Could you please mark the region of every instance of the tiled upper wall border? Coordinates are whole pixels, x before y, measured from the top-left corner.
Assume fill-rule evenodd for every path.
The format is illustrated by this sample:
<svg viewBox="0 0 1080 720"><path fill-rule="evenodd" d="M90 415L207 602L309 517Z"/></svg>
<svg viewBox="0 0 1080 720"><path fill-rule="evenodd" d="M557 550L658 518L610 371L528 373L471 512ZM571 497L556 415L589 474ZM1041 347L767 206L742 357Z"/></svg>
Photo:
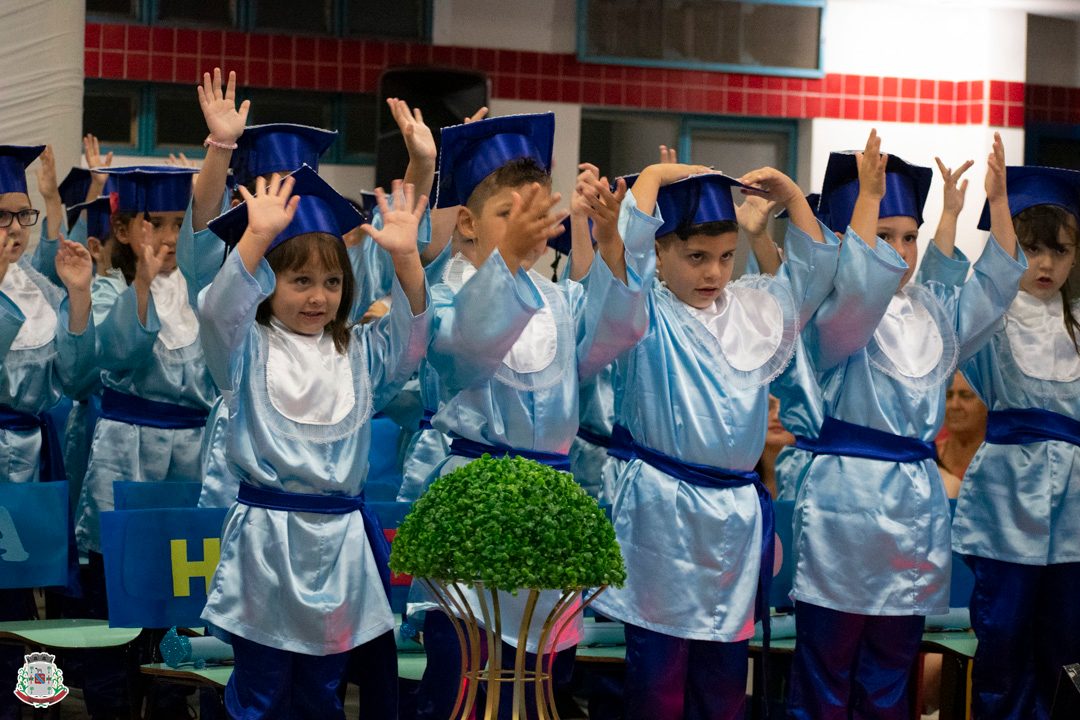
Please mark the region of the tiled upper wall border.
<svg viewBox="0 0 1080 720"><path fill-rule="evenodd" d="M832 118L936 124L985 124L1004 127L1023 127L1025 119L1052 122L1077 122L1080 117L1080 90L992 80L952 81L836 74L819 79L797 79L747 74L649 68L581 63L574 55L418 44L187 28L153 28L143 25L86 23L84 72L86 77L176 83L196 83L202 72L216 66L235 71L242 86L338 92L375 92L380 73L389 66L424 65L483 70L491 79L493 97L665 111L782 118Z"/></svg>

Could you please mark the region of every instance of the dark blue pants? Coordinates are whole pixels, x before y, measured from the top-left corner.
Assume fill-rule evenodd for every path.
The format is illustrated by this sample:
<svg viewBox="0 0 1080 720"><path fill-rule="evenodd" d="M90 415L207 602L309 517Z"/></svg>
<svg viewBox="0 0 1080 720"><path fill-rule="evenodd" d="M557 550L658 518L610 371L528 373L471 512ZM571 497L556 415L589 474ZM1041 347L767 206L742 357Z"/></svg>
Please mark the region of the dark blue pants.
<svg viewBox="0 0 1080 720"><path fill-rule="evenodd" d="M350 651L345 676L346 681L356 684L359 690L359 700L362 720L398 720L398 680L397 647L394 633L392 630ZM339 690L339 697L344 699L346 684L343 682Z"/></svg>
<svg viewBox="0 0 1080 720"><path fill-rule="evenodd" d="M449 618L442 611L428 610L425 614L423 642L428 663L417 691L416 720L446 720L453 711L461 681L460 647L457 635ZM556 653L552 668L553 682L556 689L569 685L572 678L576 647ZM500 701L499 720L509 720L512 716L512 684L504 684ZM504 641L502 648L503 668L513 670L516 650ZM527 718L536 718L535 703L531 694L527 698ZM482 686L477 693L476 709L481 717L485 696ZM483 633L481 639L481 662L487 662L487 645ZM536 654L526 653L526 662L531 667L536 661Z"/></svg>
<svg viewBox="0 0 1080 720"><path fill-rule="evenodd" d="M314 720L331 720L344 718L342 702L338 694L349 657L348 652L322 656L306 655L268 647L233 635L234 668L225 690L225 705L230 717L240 720L259 720L265 718L310 718Z"/></svg>
<svg viewBox="0 0 1080 720"><path fill-rule="evenodd" d="M1023 565L969 555L965 559L974 572L975 583L970 605L972 626L978 639L973 671L972 715L979 720L1036 719L1043 720L1049 717L1054 692L1063 665L1080 661L1080 563L1043 566Z"/></svg>
<svg viewBox="0 0 1080 720"><path fill-rule="evenodd" d="M801 720L844 720L864 718L878 720L908 720L911 716L909 688L924 626L924 616L871 616L842 612L797 601L795 608L797 622L796 641L789 691L789 717Z"/></svg>
<svg viewBox="0 0 1080 720"><path fill-rule="evenodd" d="M626 675L625 706L627 720L726 720L744 717L745 711L748 658L748 641L728 643L678 638L626 623Z"/></svg>

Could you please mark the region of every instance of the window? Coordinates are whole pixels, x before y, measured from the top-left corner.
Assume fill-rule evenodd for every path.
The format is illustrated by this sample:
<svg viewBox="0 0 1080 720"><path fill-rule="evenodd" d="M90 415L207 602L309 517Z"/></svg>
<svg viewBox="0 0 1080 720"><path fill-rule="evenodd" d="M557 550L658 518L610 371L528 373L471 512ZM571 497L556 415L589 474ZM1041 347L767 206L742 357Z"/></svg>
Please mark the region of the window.
<svg viewBox="0 0 1080 720"><path fill-rule="evenodd" d="M83 131L98 135L104 150L146 156L166 156L171 152L196 150L196 158L207 132L193 89L187 85L136 83L92 80L85 81L84 96ZM324 162L339 164L373 164L376 144L377 106L375 95L318 93L303 91L250 90L244 95L253 102L248 124L276 122L294 123L339 130L339 137L324 156Z"/></svg>
<svg viewBox="0 0 1080 720"><path fill-rule="evenodd" d="M138 8L141 0L86 0L86 15L91 16L104 16L110 19L125 19L134 20L138 18Z"/></svg>
<svg viewBox="0 0 1080 720"><path fill-rule="evenodd" d="M821 29L825 0L579 0L578 27L578 54L584 61L609 62L812 77L821 77ZM775 41L782 32L783 42Z"/></svg>
<svg viewBox="0 0 1080 720"><path fill-rule="evenodd" d="M193 23L208 25L231 26L236 24L236 0L156 0L157 6L156 17L158 21Z"/></svg>
<svg viewBox="0 0 1080 720"><path fill-rule="evenodd" d="M399 0L389 3L384 0L348 0L346 11L346 23L345 34L351 36L369 36L421 40L428 40L430 36L429 27L430 17L428 0Z"/></svg>
<svg viewBox="0 0 1080 720"><path fill-rule="evenodd" d="M141 94L138 85L125 83L87 83L83 103L83 133L92 133L98 137L101 143L116 146L122 146L129 149L138 145L138 118L141 107Z"/></svg>
<svg viewBox="0 0 1080 720"><path fill-rule="evenodd" d="M308 0L302 3L294 3L287 0L253 0L253 28L259 30L286 30L291 32L314 33L332 33L334 29L332 6L332 0Z"/></svg>

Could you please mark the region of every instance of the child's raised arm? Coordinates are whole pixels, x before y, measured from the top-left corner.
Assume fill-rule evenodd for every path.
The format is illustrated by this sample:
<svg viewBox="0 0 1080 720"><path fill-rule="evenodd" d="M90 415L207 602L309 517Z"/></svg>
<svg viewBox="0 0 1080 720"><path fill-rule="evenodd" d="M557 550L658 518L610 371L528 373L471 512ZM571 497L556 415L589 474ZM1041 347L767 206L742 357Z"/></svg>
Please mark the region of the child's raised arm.
<svg viewBox="0 0 1080 720"><path fill-rule="evenodd" d="M268 181L262 178L256 179L256 190L253 195L243 186L237 186L248 209L248 224L237 246L237 251L247 271L253 275L272 242L292 221L301 196L291 196L295 180L291 175L283 179L275 172Z"/></svg>
<svg viewBox="0 0 1080 720"><path fill-rule="evenodd" d="M110 167L113 157L113 152L109 152L105 155L101 155L99 140L93 135L88 133L83 139L84 156L88 167L91 171L91 182L85 200L87 202L98 198L101 194L108 179L108 175L101 172L96 172L97 169Z"/></svg>
<svg viewBox="0 0 1080 720"><path fill-rule="evenodd" d="M404 139L409 157L409 162L404 175L404 183L415 188L414 193L430 197L436 167L437 153L436 145L431 130L424 122L420 108L410 109L406 101L395 98L387 98L387 103Z"/></svg>
<svg viewBox="0 0 1080 720"><path fill-rule="evenodd" d="M985 186L987 198L990 207L991 231L999 244L1009 257L1016 257L1017 238L1008 201L1006 178L1007 176L1003 144L1000 134L995 132L992 151L988 157L988 165Z"/></svg>
<svg viewBox="0 0 1080 720"><path fill-rule="evenodd" d="M969 160L964 163L955 171L945 166L940 158L934 157L944 181L944 192L942 214L936 231L933 238L936 248L946 257L950 259L953 255L958 217L963 208L968 182L968 178L957 184L961 177L972 165L973 161Z"/></svg>
<svg viewBox="0 0 1080 720"><path fill-rule="evenodd" d="M89 322L91 307L91 286L93 277L92 260L89 252L84 246L60 237L60 245L55 258L56 273L66 288L68 297L69 324L68 328L71 333L78 335L85 331Z"/></svg>
<svg viewBox="0 0 1080 720"><path fill-rule="evenodd" d="M420 315L426 308L426 290L425 277L416 242L419 223L427 206L427 195L422 195L417 199L413 184L395 180L393 184L393 208L388 205L385 193L379 188L375 189L379 208L384 224L378 231L370 224L361 225L361 231L367 234L381 247L388 252L393 260L396 276L409 302L413 315Z"/></svg>
<svg viewBox="0 0 1080 720"><path fill-rule="evenodd" d="M222 74L220 68L215 68L212 79L210 73L204 73L202 83L197 89L200 104L209 133L205 143L206 153L199 176L199 182L195 184L192 206L192 228L197 232L205 228L209 222L219 214L232 152L236 147L236 141L243 133L251 102L246 100L237 108L235 101L236 72L229 72L227 87L222 91Z"/></svg>
<svg viewBox="0 0 1080 720"><path fill-rule="evenodd" d="M587 213L589 202L584 191L583 183L590 178L599 178L599 169L589 163L581 163L578 167L580 171L570 203L571 235L571 245L569 278L574 281L580 281L587 275L594 257L593 239L589 224L589 217Z"/></svg>
<svg viewBox="0 0 1080 720"><path fill-rule="evenodd" d="M859 183L859 191L850 222L850 227L871 249L877 246L877 226L879 217L880 203L886 192L886 169L888 156L880 153L881 141L874 129L870 133L864 151L857 154Z"/></svg>
<svg viewBox="0 0 1080 720"><path fill-rule="evenodd" d="M705 166L668 163L659 163L647 167L643 170L634 184L632 191L638 209L647 216L652 215L655 211L657 195L661 186L666 185L693 175L714 172L711 168Z"/></svg>
<svg viewBox="0 0 1080 720"><path fill-rule="evenodd" d="M513 204L510 210L505 233L498 247L501 255L511 272L516 272L524 261L537 246L558 235L563 231L561 224L567 215L566 212L552 212L561 199L561 194L556 192L545 196L539 183L535 182L513 193Z"/></svg>
<svg viewBox="0 0 1080 720"><path fill-rule="evenodd" d="M54 240L59 237L63 221L63 210L58 187L54 153L51 145L47 145L39 157L40 167L38 174L38 189L45 203L46 225L47 239Z"/></svg>
<svg viewBox="0 0 1080 720"><path fill-rule="evenodd" d="M582 194L586 200L585 216L593 221L593 232L600 254L614 276L624 283L628 281L623 242L618 227L621 205L627 191L626 183L623 178L618 178L616 188L613 193L607 178L598 178L593 175L583 173L579 178L576 191Z"/></svg>
<svg viewBox="0 0 1080 720"><path fill-rule="evenodd" d="M774 276L779 269L782 261L778 247L767 231L769 217L772 215L776 202L759 195L748 194L735 209L738 224L748 238L751 250L761 272Z"/></svg>

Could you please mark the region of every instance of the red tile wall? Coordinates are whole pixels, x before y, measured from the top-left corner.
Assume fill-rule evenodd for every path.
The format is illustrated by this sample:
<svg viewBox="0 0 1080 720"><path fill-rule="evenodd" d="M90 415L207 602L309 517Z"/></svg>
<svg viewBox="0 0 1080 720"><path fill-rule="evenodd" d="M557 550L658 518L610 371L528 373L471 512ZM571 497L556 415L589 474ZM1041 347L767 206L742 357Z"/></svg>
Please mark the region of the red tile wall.
<svg viewBox="0 0 1080 720"><path fill-rule="evenodd" d="M834 74L818 79L781 78L757 75L580 63L574 55L363 40L253 33L210 29L156 28L140 25L86 23L84 70L86 77L178 83L197 83L202 73L216 66L235 71L242 86L339 92L375 92L379 74L388 67L408 64L446 66L483 70L490 77L493 97L680 112L791 118L833 118L937 124L984 124L1006 127L1023 127L1025 120L1080 122L1080 90L992 80L954 81Z"/></svg>

